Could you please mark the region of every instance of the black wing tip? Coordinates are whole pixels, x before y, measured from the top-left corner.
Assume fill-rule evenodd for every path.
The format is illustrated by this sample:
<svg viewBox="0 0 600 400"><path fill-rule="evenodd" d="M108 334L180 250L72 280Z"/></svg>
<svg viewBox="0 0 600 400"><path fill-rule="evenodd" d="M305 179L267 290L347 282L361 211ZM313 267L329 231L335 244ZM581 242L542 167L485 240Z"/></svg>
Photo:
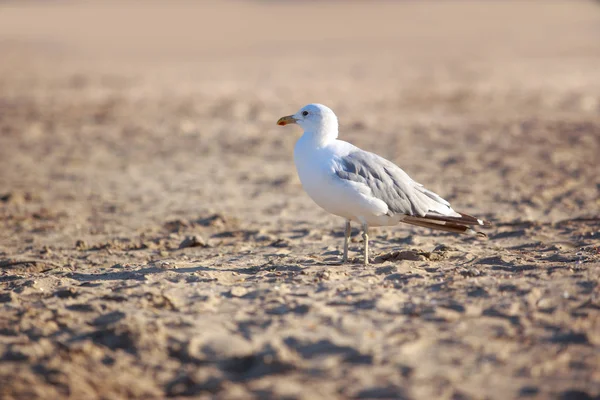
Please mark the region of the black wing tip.
<svg viewBox="0 0 600 400"><path fill-rule="evenodd" d="M489 221L485 220L480 220L482 219L478 220L481 221L480 225L486 228L490 228L494 225Z"/></svg>
<svg viewBox="0 0 600 400"><path fill-rule="evenodd" d="M488 228L488 227L492 227L492 223L489 221L474 217L474 216L467 214L459 212L457 213L460 214L462 218L466 220L465 223L468 221L472 223L473 225L477 225Z"/></svg>

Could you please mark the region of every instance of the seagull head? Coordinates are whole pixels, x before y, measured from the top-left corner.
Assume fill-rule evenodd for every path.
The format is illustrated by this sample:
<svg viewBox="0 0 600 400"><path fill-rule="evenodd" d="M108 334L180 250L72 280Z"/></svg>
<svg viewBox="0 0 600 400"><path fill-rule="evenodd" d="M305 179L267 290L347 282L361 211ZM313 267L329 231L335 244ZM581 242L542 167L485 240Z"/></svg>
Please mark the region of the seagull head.
<svg viewBox="0 0 600 400"><path fill-rule="evenodd" d="M303 107L296 113L292 115L282 117L277 122L278 125L283 126L290 124L296 124L302 127L305 132L309 132L318 135L337 137L338 129L338 121L335 113L325 105L313 103L315 104L309 104Z"/></svg>

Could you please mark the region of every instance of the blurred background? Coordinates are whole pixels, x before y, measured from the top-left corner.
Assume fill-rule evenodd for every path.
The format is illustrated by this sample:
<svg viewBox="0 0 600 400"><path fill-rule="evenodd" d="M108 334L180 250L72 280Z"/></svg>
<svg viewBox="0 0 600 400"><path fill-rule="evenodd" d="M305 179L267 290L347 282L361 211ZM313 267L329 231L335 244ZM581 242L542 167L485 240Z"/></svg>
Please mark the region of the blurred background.
<svg viewBox="0 0 600 400"><path fill-rule="evenodd" d="M0 1L0 310L0 398L158 398L206 395L227 398L412 398L435 399L504 398L596 398L600 392L600 326L598 284L600 209L600 5L591 1L78 1ZM293 164L293 146L301 132L296 126L278 127L275 121L312 101L329 105L340 118L340 137L394 161L415 179L452 202L454 208L493 221L487 241L402 226L371 230L369 237L374 266L340 265L343 221L319 209L302 190ZM351 254L361 248L358 234L351 241Z"/></svg>

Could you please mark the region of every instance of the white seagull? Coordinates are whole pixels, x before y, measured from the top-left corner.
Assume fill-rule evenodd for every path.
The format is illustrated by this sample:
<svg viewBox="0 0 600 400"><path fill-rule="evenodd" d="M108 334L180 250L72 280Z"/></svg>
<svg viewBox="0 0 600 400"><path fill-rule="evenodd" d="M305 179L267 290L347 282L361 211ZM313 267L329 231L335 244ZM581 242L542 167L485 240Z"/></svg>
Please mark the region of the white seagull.
<svg viewBox="0 0 600 400"><path fill-rule="evenodd" d="M338 119L331 109L321 104L309 104L300 109L296 114L282 117L277 121L277 125L297 124L304 129L304 133L294 147L294 160L302 186L315 203L328 212L346 219L344 248L342 262L348 262L348 245L351 232L351 221L361 224L363 232L364 248L364 264L369 265L368 242L368 226L391 226L402 222L414 225L451 232L485 236L482 232L475 231L471 226L490 226L490 223L467 214L456 212L446 200L413 180L400 168L393 163L373 153L364 151L350 143L338 139Z"/></svg>

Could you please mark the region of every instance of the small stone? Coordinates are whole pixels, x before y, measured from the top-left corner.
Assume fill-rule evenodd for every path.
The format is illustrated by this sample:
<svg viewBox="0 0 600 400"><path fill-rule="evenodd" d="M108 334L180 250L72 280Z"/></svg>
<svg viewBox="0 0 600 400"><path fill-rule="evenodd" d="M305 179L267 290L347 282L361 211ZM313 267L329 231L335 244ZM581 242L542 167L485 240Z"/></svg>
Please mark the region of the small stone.
<svg viewBox="0 0 600 400"><path fill-rule="evenodd" d="M181 249L189 247L208 247L208 243L200 236L199 235L196 235L192 236L187 236L180 244L178 248Z"/></svg>
<svg viewBox="0 0 600 400"><path fill-rule="evenodd" d="M318 273L317 271L316 277L321 280L329 280L331 275L329 271L319 271Z"/></svg>
<svg viewBox="0 0 600 400"><path fill-rule="evenodd" d="M446 254L443 252L437 252L433 251L435 252L421 254L423 255L423 256L431 261L438 261L443 260L446 258Z"/></svg>
<svg viewBox="0 0 600 400"><path fill-rule="evenodd" d="M233 287L230 292L231 296L236 297L242 297L248 293L248 291L246 288L242 287Z"/></svg>
<svg viewBox="0 0 600 400"><path fill-rule="evenodd" d="M537 301L537 308L543 311L552 311L557 306L556 301L551 298L545 297Z"/></svg>

